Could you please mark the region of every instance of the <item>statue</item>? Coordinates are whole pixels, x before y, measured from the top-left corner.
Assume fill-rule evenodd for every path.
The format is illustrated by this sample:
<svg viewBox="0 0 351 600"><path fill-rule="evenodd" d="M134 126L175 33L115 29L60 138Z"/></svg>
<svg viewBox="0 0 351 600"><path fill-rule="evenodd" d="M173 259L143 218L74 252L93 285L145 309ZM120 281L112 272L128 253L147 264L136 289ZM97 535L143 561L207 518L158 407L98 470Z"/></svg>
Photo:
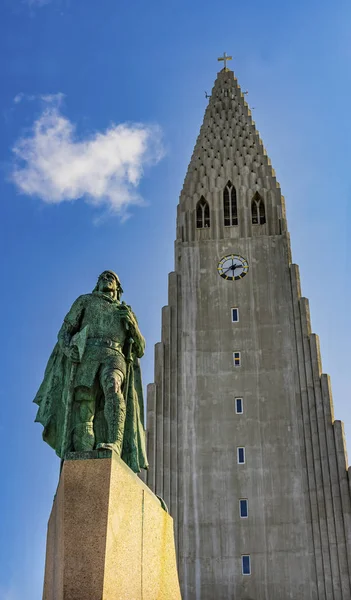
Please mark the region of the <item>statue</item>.
<svg viewBox="0 0 351 600"><path fill-rule="evenodd" d="M133 471L137 472L148 467L145 448L144 411L140 368L138 359L144 355L145 341L139 330L137 320L130 307L119 300L123 291L118 277L113 271L104 271L99 277L93 293L79 296L67 314L58 335L58 341L48 361L43 381L34 400L39 406L36 418L43 426L43 439L53 448L62 460L68 452L77 452L110 449L116 452Z"/></svg>

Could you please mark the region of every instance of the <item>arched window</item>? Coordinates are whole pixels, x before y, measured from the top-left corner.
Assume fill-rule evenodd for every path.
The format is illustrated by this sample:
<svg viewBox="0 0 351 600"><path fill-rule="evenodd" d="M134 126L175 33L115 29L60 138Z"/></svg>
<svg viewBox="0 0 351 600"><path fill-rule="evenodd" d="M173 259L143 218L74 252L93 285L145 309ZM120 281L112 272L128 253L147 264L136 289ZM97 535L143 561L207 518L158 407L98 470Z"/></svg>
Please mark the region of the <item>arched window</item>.
<svg viewBox="0 0 351 600"><path fill-rule="evenodd" d="M252 215L252 224L256 224L261 225L265 223L266 222L265 209L264 202L261 196L256 192L253 198L251 207Z"/></svg>
<svg viewBox="0 0 351 600"><path fill-rule="evenodd" d="M210 228L210 211L208 203L203 196L202 196L197 204L196 211L196 228Z"/></svg>
<svg viewBox="0 0 351 600"><path fill-rule="evenodd" d="M229 180L224 189L223 195L224 217L224 226L234 226L238 225L237 203L236 190L232 183Z"/></svg>

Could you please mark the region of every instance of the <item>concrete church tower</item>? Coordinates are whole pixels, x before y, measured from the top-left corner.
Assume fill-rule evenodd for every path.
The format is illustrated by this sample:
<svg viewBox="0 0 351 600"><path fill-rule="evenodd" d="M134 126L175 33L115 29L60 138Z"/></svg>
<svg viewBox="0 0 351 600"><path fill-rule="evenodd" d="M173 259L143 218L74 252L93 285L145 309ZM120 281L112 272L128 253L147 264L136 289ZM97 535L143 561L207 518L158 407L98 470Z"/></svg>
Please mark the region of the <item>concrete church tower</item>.
<svg viewBox="0 0 351 600"><path fill-rule="evenodd" d="M162 337L155 350L155 383L148 386L148 453L151 464L147 484L165 500L175 521L180 581L184 600L351 600L351 497L342 423L334 420L329 376L322 374L318 337L311 332L308 299L301 297L298 267L292 263L283 196L234 73L226 67L218 74L180 196L175 247L175 271L169 275L169 302L162 312Z"/></svg>

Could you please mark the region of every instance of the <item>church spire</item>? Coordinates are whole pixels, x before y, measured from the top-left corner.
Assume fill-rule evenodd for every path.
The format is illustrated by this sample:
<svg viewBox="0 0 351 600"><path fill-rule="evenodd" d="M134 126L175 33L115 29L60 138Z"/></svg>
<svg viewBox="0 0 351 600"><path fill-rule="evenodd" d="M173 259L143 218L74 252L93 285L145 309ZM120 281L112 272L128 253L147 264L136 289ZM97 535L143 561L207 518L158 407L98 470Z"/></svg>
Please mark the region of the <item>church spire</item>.
<svg viewBox="0 0 351 600"><path fill-rule="evenodd" d="M233 72L225 66L230 57L225 54L219 59L224 61L225 67L218 73L205 114L204 119L189 165L180 197L178 228L178 238L182 235L184 241L193 239L190 213L194 210L198 201L203 197L209 202L211 211L219 211L221 202L217 195L222 193L229 181L235 186L238 199L238 211L243 214L239 217L240 237L252 235L248 220L254 195L259 194L266 206L267 226L263 233L270 234L281 233L285 228L285 216L284 201L272 167L256 128L248 104ZM218 222L216 237L224 237ZM191 228L187 234L184 228ZM183 234L179 228L183 227ZM244 215L246 209L248 214Z"/></svg>

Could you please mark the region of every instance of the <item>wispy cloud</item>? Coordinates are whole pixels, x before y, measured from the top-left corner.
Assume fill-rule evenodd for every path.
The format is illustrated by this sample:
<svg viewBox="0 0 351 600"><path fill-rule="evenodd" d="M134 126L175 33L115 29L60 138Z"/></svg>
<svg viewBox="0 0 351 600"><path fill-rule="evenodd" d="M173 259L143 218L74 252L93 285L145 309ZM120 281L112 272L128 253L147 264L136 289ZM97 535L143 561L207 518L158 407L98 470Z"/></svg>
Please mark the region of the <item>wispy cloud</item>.
<svg viewBox="0 0 351 600"><path fill-rule="evenodd" d="M62 93L52 94L39 95L27 94L23 92L19 92L13 99L14 104L19 104L24 101L29 101L42 100L43 102L55 104L56 108L60 106L65 96Z"/></svg>
<svg viewBox="0 0 351 600"><path fill-rule="evenodd" d="M23 99L24 95L21 91L21 93L19 93L15 96L13 100L15 104L19 104Z"/></svg>
<svg viewBox="0 0 351 600"><path fill-rule="evenodd" d="M63 98L62 94L41 97L45 104L43 111L34 123L30 131L16 142L13 148L15 158L11 178L21 193L31 196L37 196L45 203L57 204L82 198L95 206L104 206L114 213L125 214L129 205L143 203L137 189L146 166L155 165L163 157L163 150L160 129L156 126L149 126L138 123L113 124L103 132L97 132L82 139L77 136L75 125L62 114L60 106Z"/></svg>

